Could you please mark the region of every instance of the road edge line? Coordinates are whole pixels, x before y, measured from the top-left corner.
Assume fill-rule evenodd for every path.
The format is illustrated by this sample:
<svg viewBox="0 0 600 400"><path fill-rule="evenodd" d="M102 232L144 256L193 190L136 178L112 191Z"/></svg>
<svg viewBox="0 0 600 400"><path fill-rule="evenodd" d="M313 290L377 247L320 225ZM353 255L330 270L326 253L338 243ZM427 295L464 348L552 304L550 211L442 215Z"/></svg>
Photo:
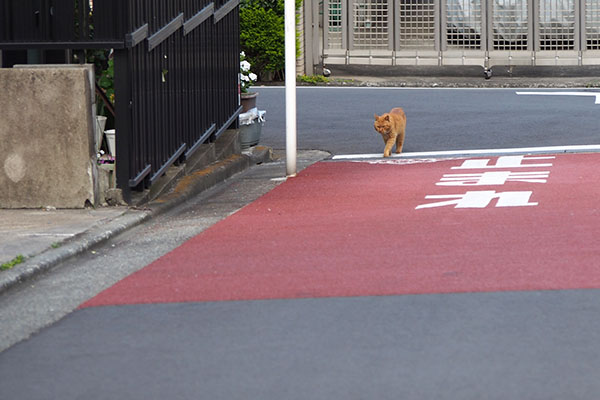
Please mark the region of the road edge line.
<svg viewBox="0 0 600 400"><path fill-rule="evenodd" d="M397 154L392 154L390 158L408 158L406 159L425 157L458 157L486 155L524 154L555 153L599 152L600 152L600 144L594 145L578 145L556 146L534 147L512 148L490 149L455 150L443 151L421 152L413 152ZM350 160L371 159L382 158L382 152L375 154L356 154L336 155L331 158L333 160Z"/></svg>

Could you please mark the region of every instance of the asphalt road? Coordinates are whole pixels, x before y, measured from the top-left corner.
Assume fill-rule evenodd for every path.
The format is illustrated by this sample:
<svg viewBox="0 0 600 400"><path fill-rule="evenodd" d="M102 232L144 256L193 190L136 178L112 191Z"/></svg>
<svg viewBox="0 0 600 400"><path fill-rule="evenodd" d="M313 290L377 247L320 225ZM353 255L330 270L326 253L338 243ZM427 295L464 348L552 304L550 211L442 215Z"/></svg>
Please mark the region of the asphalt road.
<svg viewBox="0 0 600 400"><path fill-rule="evenodd" d="M407 115L407 130L404 152L438 151L451 150L598 144L598 116L600 104L595 104L594 97L554 96L519 96L516 91L554 92L558 90L518 89L422 89L400 88L341 88L297 87L298 148L326 150L335 154L377 153L383 151L382 139L373 129L373 113L381 114L399 106L404 108ZM257 108L267 110L267 121L263 129L261 143L274 148L285 148L285 95L283 87L262 87L255 90L259 93ZM580 88L580 92L590 92Z"/></svg>
<svg viewBox="0 0 600 400"><path fill-rule="evenodd" d="M514 207L455 208L450 205L416 211L415 206L432 202L425 195L455 193L462 188L436 186L438 180L464 162L459 159L405 164L338 162L315 163L292 180L280 185L268 178L275 170L267 164L214 191L208 198L195 199L170 214L118 237L92 254L84 255L0 299L1 325L10 329L33 311L42 315L62 306L65 318L0 354L1 398L36 399L56 398L133 399L422 399L544 399L548 398L591 399L600 395L597 372L600 368L599 300L598 245L597 175L598 155L565 154L555 157L521 159L515 169L526 173L548 171L546 183L517 177L494 190L510 192L532 190L531 198ZM253 179L268 184L245 199L253 200L261 190L270 192L206 231L203 227L226 215L227 203L239 205L240 197L255 185ZM499 159L492 159L484 167L499 165Z"/></svg>
<svg viewBox="0 0 600 400"><path fill-rule="evenodd" d="M260 165L168 213L117 237L107 243L0 297L0 393L0 398L187 399L476 399L597 398L600 394L597 372L600 368L599 305L596 242L598 211L595 206L597 177L596 156L563 155L558 159L527 160L513 172L539 173L537 177L509 174L507 188L493 187L493 191L531 192L519 207L472 209L435 208L415 212L417 206L436 201L428 195L455 195L465 188L437 186L462 160L445 160L429 164L432 172L423 178L421 165L324 162L280 186L283 163ZM596 144L598 106L591 97L519 97L511 90L339 89L299 88L299 148L320 148L336 154L378 153L383 148L371 125L372 113L403 105L409 116L406 151L420 151L584 144ZM283 88L260 88L259 107L269 110L261 144L283 149ZM475 172L483 176L498 160L491 160ZM304 165L322 158L324 154L309 154ZM485 112L487 104L495 104L500 111ZM551 168L530 166L537 163L553 164ZM519 257L509 250L520 245ZM476 253L478 262L467 262Z"/></svg>

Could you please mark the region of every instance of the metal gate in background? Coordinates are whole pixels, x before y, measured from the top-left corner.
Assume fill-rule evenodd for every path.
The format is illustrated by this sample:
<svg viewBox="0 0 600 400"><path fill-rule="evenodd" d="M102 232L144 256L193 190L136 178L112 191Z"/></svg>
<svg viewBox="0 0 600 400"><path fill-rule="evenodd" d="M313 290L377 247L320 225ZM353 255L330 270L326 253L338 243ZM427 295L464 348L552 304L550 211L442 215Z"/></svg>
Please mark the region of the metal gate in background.
<svg viewBox="0 0 600 400"><path fill-rule="evenodd" d="M580 65L600 65L600 0L323 0L323 64L415 65L441 66L446 65L480 65L487 69L495 65L542 65L547 66Z"/></svg>

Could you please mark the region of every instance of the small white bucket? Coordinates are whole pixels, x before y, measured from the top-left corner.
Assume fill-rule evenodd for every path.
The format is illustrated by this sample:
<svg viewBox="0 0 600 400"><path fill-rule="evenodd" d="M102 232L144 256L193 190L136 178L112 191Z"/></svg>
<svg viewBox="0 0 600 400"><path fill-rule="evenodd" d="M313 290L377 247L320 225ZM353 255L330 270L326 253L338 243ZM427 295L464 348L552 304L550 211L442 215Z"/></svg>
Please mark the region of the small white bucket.
<svg viewBox="0 0 600 400"><path fill-rule="evenodd" d="M115 129L109 129L111 130L107 130L104 132L105 134L108 146L109 154L116 158L115 132Z"/></svg>
<svg viewBox="0 0 600 400"><path fill-rule="evenodd" d="M107 119L107 117L103 116L97 116L96 119L96 134L95 138L96 152L100 151L103 135L103 134Z"/></svg>

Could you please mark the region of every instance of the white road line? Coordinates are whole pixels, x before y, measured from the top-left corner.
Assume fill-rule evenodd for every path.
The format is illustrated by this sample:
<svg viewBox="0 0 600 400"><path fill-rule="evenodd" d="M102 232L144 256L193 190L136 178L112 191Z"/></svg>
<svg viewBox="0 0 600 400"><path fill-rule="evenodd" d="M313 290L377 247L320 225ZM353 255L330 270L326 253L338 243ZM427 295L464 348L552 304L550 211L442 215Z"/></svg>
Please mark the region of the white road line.
<svg viewBox="0 0 600 400"><path fill-rule="evenodd" d="M595 97L595 104L600 104L600 92L516 92L517 95L530 95L553 96L586 96Z"/></svg>
<svg viewBox="0 0 600 400"><path fill-rule="evenodd" d="M20 233L22 234L17 234L17 236L22 237L73 237L76 235L73 233Z"/></svg>
<svg viewBox="0 0 600 400"><path fill-rule="evenodd" d="M515 148L492 149L459 150L424 152L417 152L396 154L392 154L391 158L407 158L430 157L442 157L453 156L458 157L462 156L485 155L508 154L523 154L546 153L559 153L582 152L596 152L600 151L600 144L594 145L580 145L558 146L537 147ZM382 152L375 154L360 154L336 155L331 158L334 160L346 160L382 158Z"/></svg>
<svg viewBox="0 0 600 400"><path fill-rule="evenodd" d="M305 90L314 89L323 90L338 89L347 90L351 89L368 90L422 90L420 91L429 90L443 90L474 91L513 91L516 89L526 90L528 87L512 87L508 88L504 87L422 87L400 86L355 86L349 85L347 86L297 86L296 90ZM260 89L284 90L285 86L277 86L255 85L252 88Z"/></svg>

